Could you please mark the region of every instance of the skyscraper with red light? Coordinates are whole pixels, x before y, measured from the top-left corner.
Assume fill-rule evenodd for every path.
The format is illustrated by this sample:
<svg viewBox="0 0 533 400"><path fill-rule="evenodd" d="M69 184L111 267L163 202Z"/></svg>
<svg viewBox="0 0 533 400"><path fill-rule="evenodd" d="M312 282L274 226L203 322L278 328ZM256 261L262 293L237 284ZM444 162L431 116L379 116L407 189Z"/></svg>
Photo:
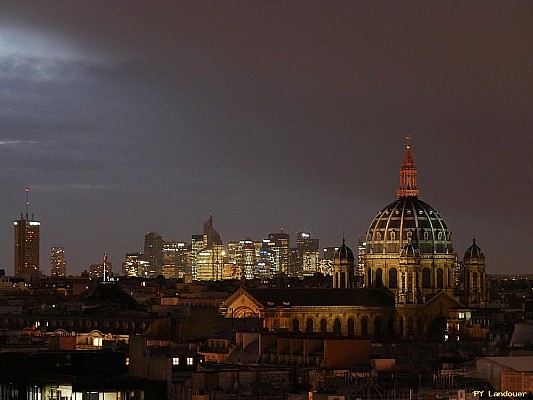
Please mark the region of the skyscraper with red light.
<svg viewBox="0 0 533 400"><path fill-rule="evenodd" d="M40 271L39 253L40 245L40 222L35 220L33 214L29 220L28 216L28 212L25 215L21 214L20 220L14 221L14 272L16 276L27 275L37 275Z"/></svg>

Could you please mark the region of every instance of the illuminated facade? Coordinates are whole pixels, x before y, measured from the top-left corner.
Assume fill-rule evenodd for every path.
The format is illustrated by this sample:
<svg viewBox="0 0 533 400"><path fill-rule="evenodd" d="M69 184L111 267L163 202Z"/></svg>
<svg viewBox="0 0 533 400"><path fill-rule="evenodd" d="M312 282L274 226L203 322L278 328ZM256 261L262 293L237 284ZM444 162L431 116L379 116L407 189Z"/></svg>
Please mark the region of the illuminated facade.
<svg viewBox="0 0 533 400"><path fill-rule="evenodd" d="M282 272L287 273L289 266L289 247L290 235L287 233L281 232L279 233L269 233L268 237L269 243L269 247L273 255L274 259L274 267L276 273Z"/></svg>
<svg viewBox="0 0 533 400"><path fill-rule="evenodd" d="M52 277L66 277L66 265L64 247L51 247L50 264L50 273Z"/></svg>
<svg viewBox="0 0 533 400"><path fill-rule="evenodd" d="M28 213L25 216L22 213L20 220L14 221L14 272L16 276L27 275L38 275L40 272L39 252L40 248L40 221L35 221L33 215L31 219L28 218Z"/></svg>
<svg viewBox="0 0 533 400"><path fill-rule="evenodd" d="M165 241L163 244L163 274L166 279L177 278L183 278L187 264L188 252L186 243L178 241Z"/></svg>
<svg viewBox="0 0 533 400"><path fill-rule="evenodd" d="M122 271L124 276L137 277L148 277L150 268L149 266L149 262L145 260L144 254L140 253L127 253L124 260L122 267Z"/></svg>
<svg viewBox="0 0 533 400"><path fill-rule="evenodd" d="M398 199L379 211L371 223L366 235L366 245L364 258L365 272L365 286L370 287L387 287L395 294L397 303L424 303L427 296L443 291L450 296L454 296L454 274L455 258L451 238L451 232L439 212L418 198L420 191L416 186L417 170L411 152L411 147L408 139L405 154L400 171L400 185L397 192Z"/></svg>
<svg viewBox="0 0 533 400"><path fill-rule="evenodd" d="M311 238L311 232L297 232L297 247L298 255L301 259L302 273L304 276L308 275L312 275L318 271L319 259L319 253L320 249L319 244L319 239Z"/></svg>
<svg viewBox="0 0 533 400"><path fill-rule="evenodd" d="M94 264L90 265L89 270L89 276L91 279L106 278L106 280L110 277L112 277L112 263L108 262L103 263L99 264Z"/></svg>
<svg viewBox="0 0 533 400"><path fill-rule="evenodd" d="M204 233L202 236L202 242L205 246L195 254L196 272L195 278L193 269L193 277L197 280L218 280L222 279L222 272L224 265L225 250L223 249L223 245L220 234L214 229L212 216L204 224Z"/></svg>
<svg viewBox="0 0 533 400"><path fill-rule="evenodd" d="M262 242L255 242L251 239L245 239L243 240L228 242L228 262L235 265L235 267L243 271L243 277L246 279L252 279L258 275L258 270L257 272L259 253Z"/></svg>

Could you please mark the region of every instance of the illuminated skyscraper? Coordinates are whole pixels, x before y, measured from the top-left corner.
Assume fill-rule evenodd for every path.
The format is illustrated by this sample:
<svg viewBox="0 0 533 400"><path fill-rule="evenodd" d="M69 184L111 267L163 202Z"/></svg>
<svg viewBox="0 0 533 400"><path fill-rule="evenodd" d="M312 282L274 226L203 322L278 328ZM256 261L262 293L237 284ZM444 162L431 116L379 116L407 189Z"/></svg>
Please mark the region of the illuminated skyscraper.
<svg viewBox="0 0 533 400"><path fill-rule="evenodd" d="M127 253L125 257L125 261L123 262L122 267L123 275L127 276L138 277L148 277L148 273L150 268L148 261L145 260L144 254L140 253Z"/></svg>
<svg viewBox="0 0 533 400"><path fill-rule="evenodd" d="M27 275L25 274L36 275L40 273L39 251L40 245L40 222L34 220L33 213L31 219L28 218L28 212L25 215L21 214L21 219L14 222L14 271L16 276Z"/></svg>
<svg viewBox="0 0 533 400"><path fill-rule="evenodd" d="M66 263L64 255L64 247L51 247L50 264L50 273L52 277L66 277Z"/></svg>
<svg viewBox="0 0 533 400"><path fill-rule="evenodd" d="M275 265L276 273L283 272L287 273L289 265L289 246L290 234L282 232L278 233L269 233L268 237L269 241L269 246L274 256L274 261Z"/></svg>
<svg viewBox="0 0 533 400"><path fill-rule="evenodd" d="M199 254L207 245L207 235L191 235L191 243L189 251L188 259L188 263L185 275L186 281L192 280L196 280L197 278L198 260Z"/></svg>
<svg viewBox="0 0 533 400"><path fill-rule="evenodd" d="M182 278L184 274L187 263L188 252L186 243L178 241L165 241L163 245L163 274L167 279L176 278Z"/></svg>
<svg viewBox="0 0 533 400"><path fill-rule="evenodd" d="M163 237L155 232L149 232L145 234L144 249L145 260L149 262L149 270L148 275L152 278L162 274L163 264L163 249L164 241Z"/></svg>
<svg viewBox="0 0 533 400"><path fill-rule="evenodd" d="M297 232L297 244L298 254L301 259L302 271L303 275L312 275L318 271L319 257L319 240L311 238L310 232Z"/></svg>
<svg viewBox="0 0 533 400"><path fill-rule="evenodd" d="M90 265L89 270L89 277L92 279L104 278L107 280L111 277L113 276L112 269L112 263L106 261L106 262L98 264L94 264ZM105 273L104 270L104 266L105 268Z"/></svg>
<svg viewBox="0 0 533 400"><path fill-rule="evenodd" d="M224 263L224 259L225 253L223 249L223 245L220 234L214 229L212 216L204 224L204 233L202 238L206 245L197 255L196 272L196 279L201 280L218 280L222 278L222 270Z"/></svg>

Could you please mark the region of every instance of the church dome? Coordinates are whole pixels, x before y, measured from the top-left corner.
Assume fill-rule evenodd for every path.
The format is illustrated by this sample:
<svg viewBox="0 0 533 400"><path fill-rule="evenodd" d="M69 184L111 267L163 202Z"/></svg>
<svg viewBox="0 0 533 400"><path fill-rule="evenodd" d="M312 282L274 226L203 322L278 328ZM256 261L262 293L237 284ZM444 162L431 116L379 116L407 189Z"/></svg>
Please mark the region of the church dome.
<svg viewBox="0 0 533 400"><path fill-rule="evenodd" d="M355 260L354 257L353 253L351 249L345 245L345 242L343 238L343 243L341 247L340 247L335 251L334 260L337 261L337 260L342 264L348 263L349 264L353 264L354 260Z"/></svg>
<svg viewBox="0 0 533 400"><path fill-rule="evenodd" d="M397 253L410 242L421 254L434 253L453 253L451 234L443 217L428 204L414 196L409 197L402 197L391 203L377 213L368 230L366 240L367 252L380 253Z"/></svg>
<svg viewBox="0 0 533 400"><path fill-rule="evenodd" d="M482 260L485 258L483 253L479 247L477 246L475 238L473 240L473 244L465 251L464 258L463 257L464 262L468 262L468 261L476 259L477 260Z"/></svg>
<svg viewBox="0 0 533 400"><path fill-rule="evenodd" d="M400 184L396 193L399 198L379 211L369 226L366 236L366 253L381 254L393 253L397 254L409 243L422 254L453 254L451 234L443 217L431 206L418 198L420 191L417 186L417 169L410 150L410 136L408 136L405 154L400 171Z"/></svg>

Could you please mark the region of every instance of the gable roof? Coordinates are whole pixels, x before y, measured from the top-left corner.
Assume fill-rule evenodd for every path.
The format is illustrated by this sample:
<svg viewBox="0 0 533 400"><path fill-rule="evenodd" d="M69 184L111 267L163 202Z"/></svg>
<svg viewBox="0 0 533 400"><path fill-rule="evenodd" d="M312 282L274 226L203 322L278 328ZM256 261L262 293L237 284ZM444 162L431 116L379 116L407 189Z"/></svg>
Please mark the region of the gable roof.
<svg viewBox="0 0 533 400"><path fill-rule="evenodd" d="M380 307L394 307L395 303L393 293L386 289L378 288L339 289L325 288L246 288L243 290L247 292L263 306L357 306Z"/></svg>

